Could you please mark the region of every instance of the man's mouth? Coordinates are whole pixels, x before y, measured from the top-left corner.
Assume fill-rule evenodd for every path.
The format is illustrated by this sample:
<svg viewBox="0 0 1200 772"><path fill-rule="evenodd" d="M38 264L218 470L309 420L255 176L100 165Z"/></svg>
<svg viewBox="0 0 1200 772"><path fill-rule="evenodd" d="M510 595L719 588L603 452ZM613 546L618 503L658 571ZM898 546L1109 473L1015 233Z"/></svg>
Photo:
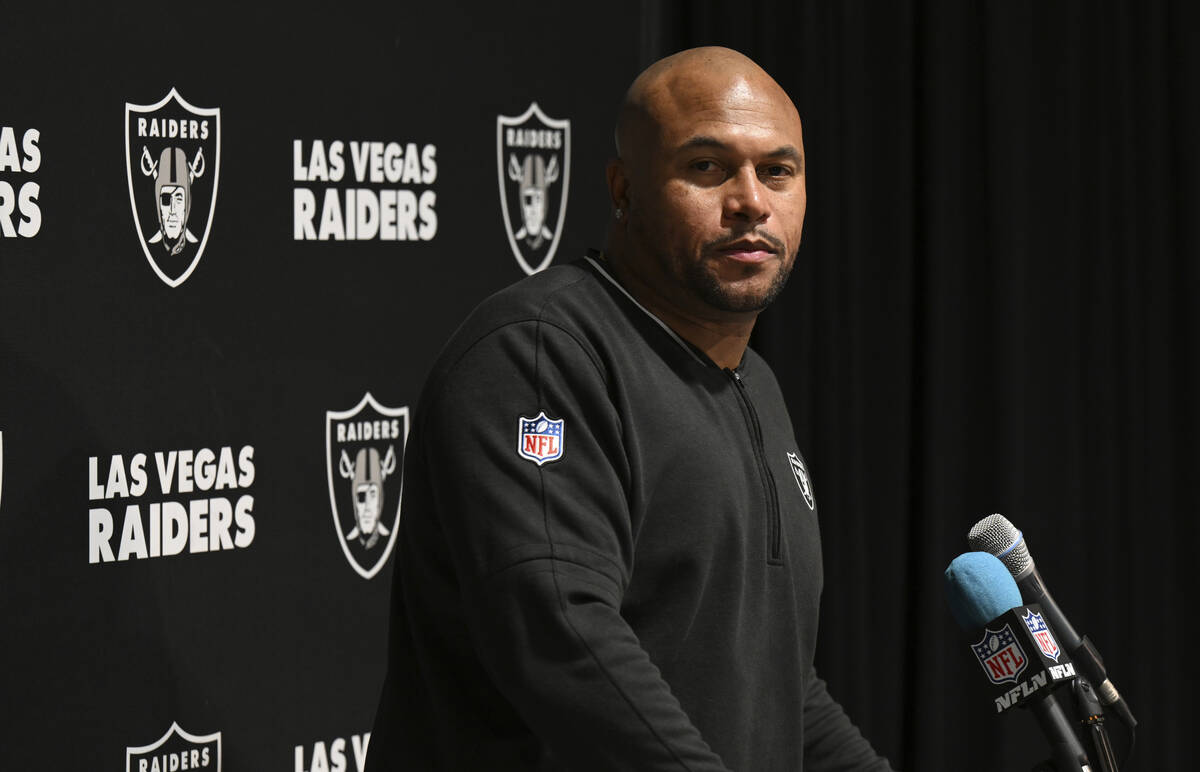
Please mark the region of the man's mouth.
<svg viewBox="0 0 1200 772"><path fill-rule="evenodd" d="M778 251L775 246L766 241L758 239L742 239L717 248L717 253L732 260L748 263L756 263L765 261L775 256Z"/></svg>

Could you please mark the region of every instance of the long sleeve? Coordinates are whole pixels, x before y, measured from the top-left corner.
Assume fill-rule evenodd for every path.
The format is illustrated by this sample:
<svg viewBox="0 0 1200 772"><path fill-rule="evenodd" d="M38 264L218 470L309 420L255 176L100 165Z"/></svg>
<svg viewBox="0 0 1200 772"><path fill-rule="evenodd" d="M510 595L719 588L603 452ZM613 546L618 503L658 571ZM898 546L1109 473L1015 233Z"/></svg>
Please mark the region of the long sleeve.
<svg viewBox="0 0 1200 772"><path fill-rule="evenodd" d="M599 361L578 339L551 323L533 320L505 325L469 347L440 380L425 415L417 417L438 523L448 546L473 646L495 685L564 768L583 770L725 770L724 766L696 730L619 610L632 570L635 528L625 496L629 481L622 426ZM560 457L540 464L519 453L520 422L543 414L550 420L562 420Z"/></svg>
<svg viewBox="0 0 1200 772"><path fill-rule="evenodd" d="M879 756L828 691L825 683L814 670L810 670L804 715L805 731L805 772L894 772L887 760Z"/></svg>

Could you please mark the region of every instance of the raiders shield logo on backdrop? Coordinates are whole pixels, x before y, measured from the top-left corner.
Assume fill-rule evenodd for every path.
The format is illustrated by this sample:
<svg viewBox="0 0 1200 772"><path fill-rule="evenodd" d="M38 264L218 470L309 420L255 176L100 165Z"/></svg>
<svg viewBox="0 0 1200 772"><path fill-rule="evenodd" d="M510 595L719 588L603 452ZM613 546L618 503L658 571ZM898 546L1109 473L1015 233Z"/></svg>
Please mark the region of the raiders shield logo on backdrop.
<svg viewBox="0 0 1200 772"><path fill-rule="evenodd" d="M133 218L144 253L152 269L168 286L177 287L190 276L202 256L211 227L220 169L220 108L198 108L188 104L173 87L163 99L152 105L125 104L127 174Z"/></svg>
<svg viewBox="0 0 1200 772"><path fill-rule="evenodd" d="M355 407L345 411L326 411L327 467L331 509L338 538L348 563L365 579L372 579L386 562L395 542L401 502L403 458L409 426L408 407L391 408L380 405L368 391Z"/></svg>
<svg viewBox="0 0 1200 772"><path fill-rule="evenodd" d="M126 748L126 772L171 772L183 769L192 769L221 772L221 732L200 736L186 732L174 721L165 734L156 742L143 746Z"/></svg>
<svg viewBox="0 0 1200 772"><path fill-rule="evenodd" d="M526 274L536 273L549 265L557 248L565 219L569 186L570 150L570 121L566 119L551 119L534 102L519 117L497 116L497 150L500 196L505 228L514 256Z"/></svg>

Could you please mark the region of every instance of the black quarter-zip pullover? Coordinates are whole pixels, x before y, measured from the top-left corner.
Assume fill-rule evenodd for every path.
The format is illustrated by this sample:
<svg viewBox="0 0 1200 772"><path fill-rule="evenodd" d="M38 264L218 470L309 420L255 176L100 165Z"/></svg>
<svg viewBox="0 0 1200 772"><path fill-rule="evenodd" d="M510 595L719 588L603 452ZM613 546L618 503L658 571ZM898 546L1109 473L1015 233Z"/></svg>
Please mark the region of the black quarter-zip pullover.
<svg viewBox="0 0 1200 772"><path fill-rule="evenodd" d="M369 770L736 770L740 772L889 770L829 695L812 667L823 572L815 499L778 385L766 363L751 350L736 371L722 370L642 308L591 258L524 279L481 304L446 345L422 392L407 450L386 679L371 742Z"/></svg>

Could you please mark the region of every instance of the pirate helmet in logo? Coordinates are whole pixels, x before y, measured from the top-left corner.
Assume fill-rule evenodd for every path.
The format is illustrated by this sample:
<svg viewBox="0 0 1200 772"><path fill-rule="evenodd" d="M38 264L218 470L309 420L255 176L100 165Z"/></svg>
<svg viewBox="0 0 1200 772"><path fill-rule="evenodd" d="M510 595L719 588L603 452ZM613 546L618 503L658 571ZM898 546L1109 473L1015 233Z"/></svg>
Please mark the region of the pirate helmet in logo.
<svg viewBox="0 0 1200 772"><path fill-rule="evenodd" d="M162 151L157 167L155 190L159 205L160 231L163 235L162 242L171 254L177 254L186 246L187 222L191 204L191 193L190 189L192 173L188 166L185 152L179 147L168 147Z"/></svg>
<svg viewBox="0 0 1200 772"><path fill-rule="evenodd" d="M533 249L539 249L544 241L553 239L554 233L545 225L547 202L547 188L558 180L559 171L557 157L552 156L548 164L540 154L530 153L525 158L522 164L518 162L516 153L510 156L510 176L519 186L523 225L514 236L518 240L523 240Z"/></svg>
<svg viewBox="0 0 1200 772"><path fill-rule="evenodd" d="M374 447L364 447L357 452L354 463L350 465L348 456L343 449L340 465L342 475L352 479L352 493L354 498L355 526L346 536L347 541L357 539L367 549L373 548L381 535L387 537L390 533L386 525L379 520L383 495L383 481L396 469L396 458L394 446L389 446L386 458L382 462L379 450Z"/></svg>

